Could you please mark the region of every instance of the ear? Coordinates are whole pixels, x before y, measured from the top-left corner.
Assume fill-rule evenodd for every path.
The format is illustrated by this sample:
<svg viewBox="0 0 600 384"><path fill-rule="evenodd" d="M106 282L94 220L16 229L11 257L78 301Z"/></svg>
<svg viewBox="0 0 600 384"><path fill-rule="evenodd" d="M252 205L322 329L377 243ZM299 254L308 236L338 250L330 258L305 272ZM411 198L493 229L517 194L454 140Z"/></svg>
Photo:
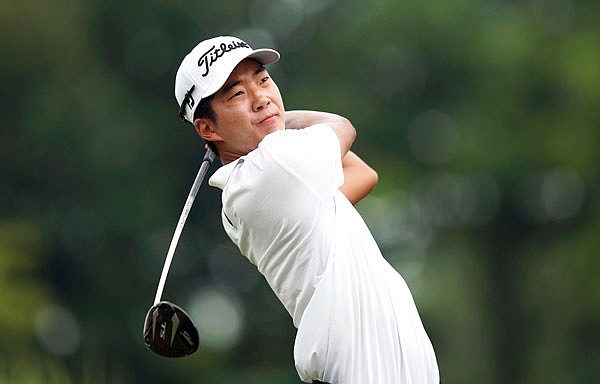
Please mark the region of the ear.
<svg viewBox="0 0 600 384"><path fill-rule="evenodd" d="M199 136L201 136L204 140L209 142L220 141L222 140L220 136L214 129L212 120L203 118L194 120L194 125L195 129Z"/></svg>

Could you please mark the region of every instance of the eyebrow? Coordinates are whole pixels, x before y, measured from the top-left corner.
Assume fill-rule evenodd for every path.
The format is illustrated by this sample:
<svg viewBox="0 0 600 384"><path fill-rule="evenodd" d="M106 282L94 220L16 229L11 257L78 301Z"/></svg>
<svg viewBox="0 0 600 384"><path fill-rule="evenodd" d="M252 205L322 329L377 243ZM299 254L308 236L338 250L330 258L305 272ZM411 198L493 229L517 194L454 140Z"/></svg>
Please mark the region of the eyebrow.
<svg viewBox="0 0 600 384"><path fill-rule="evenodd" d="M236 86L240 84L243 81L238 79L230 82L231 83L227 83L223 86L222 93L225 94L227 93ZM253 76L255 76L265 71L267 71L266 70L265 66L261 65L254 71Z"/></svg>

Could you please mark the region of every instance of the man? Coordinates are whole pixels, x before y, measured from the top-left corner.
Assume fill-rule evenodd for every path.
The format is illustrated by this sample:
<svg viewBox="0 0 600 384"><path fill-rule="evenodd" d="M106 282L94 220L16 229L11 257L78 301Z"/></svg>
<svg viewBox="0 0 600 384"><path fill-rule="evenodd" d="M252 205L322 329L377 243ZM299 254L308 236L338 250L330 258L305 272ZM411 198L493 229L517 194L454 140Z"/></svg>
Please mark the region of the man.
<svg viewBox="0 0 600 384"><path fill-rule="evenodd" d="M294 351L296 369L303 382L342 384L374 383L381 384L438 384L439 376L434 351L422 324L410 292L403 279L382 256L371 234L353 205L369 193L377 182L377 174L349 149L356 137L356 130L347 119L337 115L313 111L285 111L281 94L264 66L279 60L279 53L269 49L254 50L245 42L235 37L221 36L200 42L183 60L176 76L175 91L182 117L194 125L197 132L218 154L223 164L210 179L210 184L222 189L222 220L225 231L240 250L257 268L290 314L297 329Z"/></svg>

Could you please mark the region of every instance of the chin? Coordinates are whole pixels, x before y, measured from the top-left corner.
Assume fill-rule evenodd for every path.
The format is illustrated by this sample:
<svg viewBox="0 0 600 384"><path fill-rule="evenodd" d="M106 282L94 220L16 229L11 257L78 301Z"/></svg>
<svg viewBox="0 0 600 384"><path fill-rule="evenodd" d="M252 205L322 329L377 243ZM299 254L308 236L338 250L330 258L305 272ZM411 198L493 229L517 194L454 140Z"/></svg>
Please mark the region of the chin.
<svg viewBox="0 0 600 384"><path fill-rule="evenodd" d="M265 135L267 135L274 132L284 130L285 128L285 126L279 125L274 125L270 127L265 131Z"/></svg>

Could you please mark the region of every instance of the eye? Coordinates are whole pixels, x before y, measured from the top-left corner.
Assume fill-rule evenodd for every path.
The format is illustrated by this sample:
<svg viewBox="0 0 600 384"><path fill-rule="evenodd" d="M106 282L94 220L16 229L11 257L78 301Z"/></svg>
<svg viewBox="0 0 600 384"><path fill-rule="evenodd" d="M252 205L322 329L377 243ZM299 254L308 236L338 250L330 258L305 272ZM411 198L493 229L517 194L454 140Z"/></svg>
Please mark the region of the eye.
<svg viewBox="0 0 600 384"><path fill-rule="evenodd" d="M241 91L236 91L238 92L233 93L229 99L230 100L239 96L243 95L244 93L244 92L240 90Z"/></svg>
<svg viewBox="0 0 600 384"><path fill-rule="evenodd" d="M264 76L266 77L261 78L260 83L262 84L266 82L271 78L267 76Z"/></svg>

